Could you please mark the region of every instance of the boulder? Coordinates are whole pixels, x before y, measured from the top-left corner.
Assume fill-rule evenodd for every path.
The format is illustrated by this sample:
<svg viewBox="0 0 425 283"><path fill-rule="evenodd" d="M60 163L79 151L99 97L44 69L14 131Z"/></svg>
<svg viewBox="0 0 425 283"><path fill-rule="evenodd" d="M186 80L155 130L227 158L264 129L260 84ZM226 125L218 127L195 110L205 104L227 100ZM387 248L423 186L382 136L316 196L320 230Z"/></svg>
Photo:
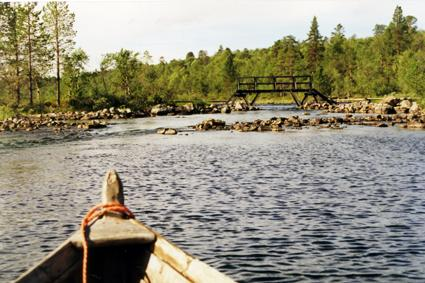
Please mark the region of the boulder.
<svg viewBox="0 0 425 283"><path fill-rule="evenodd" d="M102 121L97 120L93 120L91 121L87 124L89 129L96 129L103 128L107 127L106 123Z"/></svg>
<svg viewBox="0 0 425 283"><path fill-rule="evenodd" d="M395 114L396 112L394 108L395 107L390 104L384 103L378 103L380 104L376 104L374 108L374 112L377 114Z"/></svg>
<svg viewBox="0 0 425 283"><path fill-rule="evenodd" d="M164 135L175 135L177 134L177 130L172 128L169 128L165 130Z"/></svg>
<svg viewBox="0 0 425 283"><path fill-rule="evenodd" d="M381 122L382 123L378 123L377 122L376 127L388 127L388 124Z"/></svg>
<svg viewBox="0 0 425 283"><path fill-rule="evenodd" d="M247 104L243 101L236 101L233 106L233 109L236 111L247 111L249 108Z"/></svg>
<svg viewBox="0 0 425 283"><path fill-rule="evenodd" d="M168 135L175 135L177 134L177 130L172 128L160 128L159 129L158 128L156 132L157 134Z"/></svg>
<svg viewBox="0 0 425 283"><path fill-rule="evenodd" d="M322 123L322 119L319 117L315 118L309 120L309 125L312 126L318 126Z"/></svg>
<svg viewBox="0 0 425 283"><path fill-rule="evenodd" d="M187 111L187 112L192 113L194 112L195 108L193 104L194 103L188 103L181 106Z"/></svg>
<svg viewBox="0 0 425 283"><path fill-rule="evenodd" d="M222 130L224 129L226 125L224 121L216 119L207 119L209 120L205 120L193 127L197 130L210 130L208 129Z"/></svg>
<svg viewBox="0 0 425 283"><path fill-rule="evenodd" d="M407 128L425 129L425 123L420 122L416 121L412 121L407 123Z"/></svg>
<svg viewBox="0 0 425 283"><path fill-rule="evenodd" d="M150 112L151 116L163 116L168 115L168 114L173 112L174 111L174 107L168 105L160 104L159 104L152 107Z"/></svg>
<svg viewBox="0 0 425 283"><path fill-rule="evenodd" d="M280 127L280 126L276 124L272 124L271 126L271 130L276 132L281 131L283 131L282 127Z"/></svg>
<svg viewBox="0 0 425 283"><path fill-rule="evenodd" d="M224 105L223 108L222 106L220 112L224 114L226 114L231 113L231 109L228 105Z"/></svg>
<svg viewBox="0 0 425 283"><path fill-rule="evenodd" d="M413 102L409 110L409 113L418 113L420 112L420 108L418 104L416 103L418 102Z"/></svg>
<svg viewBox="0 0 425 283"><path fill-rule="evenodd" d="M380 104L385 104L389 105L393 107L397 106L400 102L400 99L393 96L386 96L388 97L384 97L381 101Z"/></svg>
<svg viewBox="0 0 425 283"><path fill-rule="evenodd" d="M399 106L400 108L409 110L412 106L412 102L409 100L406 99L401 101Z"/></svg>

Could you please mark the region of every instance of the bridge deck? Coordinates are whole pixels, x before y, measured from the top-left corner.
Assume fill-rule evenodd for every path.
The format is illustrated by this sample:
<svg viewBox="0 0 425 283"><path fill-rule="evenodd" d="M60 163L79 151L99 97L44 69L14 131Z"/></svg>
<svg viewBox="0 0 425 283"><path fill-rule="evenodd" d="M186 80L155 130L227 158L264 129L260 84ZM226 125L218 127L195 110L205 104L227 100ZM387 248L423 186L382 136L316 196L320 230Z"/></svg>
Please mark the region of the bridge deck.
<svg viewBox="0 0 425 283"><path fill-rule="evenodd" d="M227 100L229 101L236 97L242 97L246 102L246 96L250 94L255 94L254 99L248 104L253 105L260 94L281 93L290 93L296 104L299 105L303 104L306 99L311 95L317 102L317 97L318 97L330 103L335 103L332 99L313 88L312 81L312 77L308 75L303 75L299 76L251 76L239 77L237 80L237 91ZM304 98L300 102L294 94L295 93L304 93Z"/></svg>

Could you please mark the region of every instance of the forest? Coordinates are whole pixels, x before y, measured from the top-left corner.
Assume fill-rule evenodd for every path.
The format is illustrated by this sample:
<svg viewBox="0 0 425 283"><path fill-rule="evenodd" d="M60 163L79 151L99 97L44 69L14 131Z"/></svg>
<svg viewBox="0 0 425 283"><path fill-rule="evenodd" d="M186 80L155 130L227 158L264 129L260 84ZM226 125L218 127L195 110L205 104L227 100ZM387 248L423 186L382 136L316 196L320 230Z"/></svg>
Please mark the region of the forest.
<svg viewBox="0 0 425 283"><path fill-rule="evenodd" d="M401 7L397 6L389 23L375 25L372 36L364 38L347 37L341 24L336 26L330 37L321 36L317 17L313 18L305 40L299 40L291 35L285 35L268 48L235 50L219 46L215 54L209 54L205 51L188 52L184 59L165 61L162 56L157 64L148 51L141 52L123 49L115 53L105 54L99 67L94 71L85 70L89 57L84 50L76 47L75 38L77 32L74 27L75 15L69 8L66 2L47 2L43 7L34 2L24 3L8 3L2 2L0 8L0 112L7 113L70 110L96 110L113 106L118 107L123 106L140 109L156 104L187 100L203 103L214 100L223 100L229 97L235 89L235 81L238 76L265 75L312 75L315 87L325 94L340 98L365 97L376 97L388 95L410 96L423 105L425 101L425 32L417 29L415 16L404 15Z"/></svg>

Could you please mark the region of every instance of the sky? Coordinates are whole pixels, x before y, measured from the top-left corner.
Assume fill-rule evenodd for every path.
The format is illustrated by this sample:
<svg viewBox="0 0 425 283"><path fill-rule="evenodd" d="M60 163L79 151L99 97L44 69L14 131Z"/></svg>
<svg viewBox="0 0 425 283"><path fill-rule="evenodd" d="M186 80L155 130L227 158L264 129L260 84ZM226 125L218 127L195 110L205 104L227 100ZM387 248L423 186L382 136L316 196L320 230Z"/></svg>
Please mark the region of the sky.
<svg viewBox="0 0 425 283"><path fill-rule="evenodd" d="M320 33L328 37L339 22L343 25L347 36L365 37L372 35L374 24L389 24L396 5L403 7L404 15L412 15L418 18L417 26L421 29L425 29L425 0L406 0L402 1L384 0L143 0L138 1L69 1L70 8L76 15L75 27L77 31L76 46L85 50L90 58L89 69L93 70L99 67L102 56L107 53L116 52L123 48L141 53L141 57L146 49L152 55L154 64L162 55L166 61L177 58L183 58L190 50L196 54L201 50L205 50L212 56L220 45L234 50L246 48L251 49L269 47L277 40L287 35L293 35L299 40L305 40L313 17L317 15Z"/></svg>

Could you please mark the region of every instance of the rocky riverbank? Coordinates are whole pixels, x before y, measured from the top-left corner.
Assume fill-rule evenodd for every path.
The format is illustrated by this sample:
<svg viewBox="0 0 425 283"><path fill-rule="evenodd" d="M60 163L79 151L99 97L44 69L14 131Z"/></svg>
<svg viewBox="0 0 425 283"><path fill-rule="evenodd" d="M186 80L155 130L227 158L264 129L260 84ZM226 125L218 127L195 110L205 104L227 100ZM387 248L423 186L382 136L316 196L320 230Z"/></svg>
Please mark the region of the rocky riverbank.
<svg viewBox="0 0 425 283"><path fill-rule="evenodd" d="M33 115L20 115L0 121L0 132L12 131L25 131L29 132L40 129L50 129L55 132L61 132L70 129L76 129L87 130L107 127L110 120L160 116L188 115L197 114L231 113L233 111L247 111L258 110L254 107L248 106L245 102L237 101L230 105L222 104L216 104L196 106L192 103L188 103L180 106L161 104L156 105L143 111L135 111L129 108L110 108L97 111L88 112L84 111L50 113Z"/></svg>
<svg viewBox="0 0 425 283"><path fill-rule="evenodd" d="M308 110L322 110L326 112L335 113L352 113L375 114L421 114L422 111L418 104L409 98L397 98L392 96L388 96L383 98L379 103L373 103L367 99L360 101L349 103L341 103L337 104L321 103L313 102L304 104L302 108Z"/></svg>
<svg viewBox="0 0 425 283"><path fill-rule="evenodd" d="M220 113L227 114L233 111L248 111L259 110L256 107L247 105L244 101L238 101L240 100L234 102L229 105L222 103L220 104L216 103L208 105L195 105L192 103L187 103L179 106L173 105L159 104L152 107L148 112L151 116L168 116L181 115L204 114L215 114Z"/></svg>
<svg viewBox="0 0 425 283"><path fill-rule="evenodd" d="M425 113L413 114L400 113L391 115L384 115L380 114L374 115L355 115L347 113L344 117L317 117L307 118L298 116L282 117L276 117L266 120L256 120L252 122L238 122L228 125L222 120L210 119L204 121L192 127L197 131L216 130L233 130L241 132L283 131L286 129L300 129L304 127L329 128L332 129L342 129L348 125L356 125L380 127L398 126L402 128L408 128L425 129Z"/></svg>
<svg viewBox="0 0 425 283"><path fill-rule="evenodd" d="M142 117L146 116L145 112L133 111L128 108L113 108L112 108L89 112L82 111L50 113L45 114L27 115L20 115L0 121L0 132L9 131L25 131L29 132L40 129L50 129L55 132L65 131L71 129L77 129L86 130L102 128L106 127L111 119L122 119Z"/></svg>

